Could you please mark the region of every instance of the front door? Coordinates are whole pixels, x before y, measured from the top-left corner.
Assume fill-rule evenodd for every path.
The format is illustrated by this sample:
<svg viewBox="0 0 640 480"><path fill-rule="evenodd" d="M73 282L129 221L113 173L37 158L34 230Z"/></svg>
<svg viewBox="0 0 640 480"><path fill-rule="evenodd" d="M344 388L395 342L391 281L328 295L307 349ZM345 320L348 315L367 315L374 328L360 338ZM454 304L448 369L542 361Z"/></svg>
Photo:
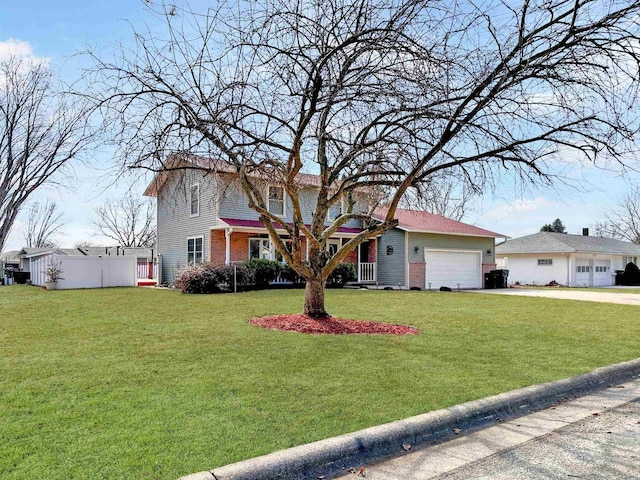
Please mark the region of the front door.
<svg viewBox="0 0 640 480"><path fill-rule="evenodd" d="M366 241L361 244L359 249L360 253L360 262L363 263L368 263L369 261L369 241Z"/></svg>

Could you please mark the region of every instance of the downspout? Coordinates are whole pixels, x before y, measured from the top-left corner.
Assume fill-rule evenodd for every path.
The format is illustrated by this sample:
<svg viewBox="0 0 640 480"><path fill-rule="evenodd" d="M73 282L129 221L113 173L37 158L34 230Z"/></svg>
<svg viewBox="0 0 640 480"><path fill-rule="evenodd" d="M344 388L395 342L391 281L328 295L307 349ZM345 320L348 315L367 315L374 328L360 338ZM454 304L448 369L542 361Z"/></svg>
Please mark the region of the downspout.
<svg viewBox="0 0 640 480"><path fill-rule="evenodd" d="M225 264L230 264L230 237L233 232L233 228L227 228L225 231Z"/></svg>

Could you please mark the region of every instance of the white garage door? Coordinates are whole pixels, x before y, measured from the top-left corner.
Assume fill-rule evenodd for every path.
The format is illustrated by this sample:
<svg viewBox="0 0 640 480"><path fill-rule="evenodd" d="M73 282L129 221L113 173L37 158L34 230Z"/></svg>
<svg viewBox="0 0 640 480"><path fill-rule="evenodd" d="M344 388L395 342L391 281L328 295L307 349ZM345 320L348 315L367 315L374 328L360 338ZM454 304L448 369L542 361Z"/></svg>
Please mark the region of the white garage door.
<svg viewBox="0 0 640 480"><path fill-rule="evenodd" d="M595 260L594 277L594 286L608 286L613 285L613 278L611 274L610 265L610 260Z"/></svg>
<svg viewBox="0 0 640 480"><path fill-rule="evenodd" d="M431 289L439 289L442 285L454 289L458 289L458 283L461 289L470 288L482 288L481 252L457 251L443 251L431 250L425 249L426 273L426 283L425 288L429 288L429 282L431 285Z"/></svg>
<svg viewBox="0 0 640 480"><path fill-rule="evenodd" d="M590 286L591 281L590 277L591 273L591 268L590 263L588 259L576 259L576 286Z"/></svg>

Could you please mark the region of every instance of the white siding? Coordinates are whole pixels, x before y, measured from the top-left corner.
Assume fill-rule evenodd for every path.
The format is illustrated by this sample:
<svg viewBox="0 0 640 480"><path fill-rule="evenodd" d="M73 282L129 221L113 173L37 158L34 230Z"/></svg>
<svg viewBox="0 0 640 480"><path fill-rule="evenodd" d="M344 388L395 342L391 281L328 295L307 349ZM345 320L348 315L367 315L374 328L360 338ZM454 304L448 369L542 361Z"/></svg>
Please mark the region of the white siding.
<svg viewBox="0 0 640 480"><path fill-rule="evenodd" d="M158 255L162 258L161 283L169 283L173 282L177 270L185 266L187 259L187 237L203 236L203 247L204 258L209 259L209 229L217 224L216 186L213 176L194 171L188 171L183 174L176 174L163 186L158 195L157 207ZM199 183L200 195L199 215L192 217L190 211L189 186L195 183Z"/></svg>
<svg viewBox="0 0 640 480"><path fill-rule="evenodd" d="M501 264L507 264L503 267L509 270L508 283L511 284L519 283L525 285L545 285L554 281L562 285L569 285L569 280L568 276L569 270L569 256L556 254L530 254L526 255L500 255L498 258ZM552 259L552 265L538 265L538 259Z"/></svg>
<svg viewBox="0 0 640 480"><path fill-rule="evenodd" d="M499 263L509 270L509 283L513 284L517 282L524 285L545 285L555 281L561 285L578 287L607 286L613 285L615 281L615 270L621 270L622 256L615 255L554 254L546 253L542 254L514 254L502 255L498 256ZM552 265L538 265L538 259L552 259ZM607 267L607 272L595 272L595 266ZM578 267L589 267L589 272L578 272Z"/></svg>

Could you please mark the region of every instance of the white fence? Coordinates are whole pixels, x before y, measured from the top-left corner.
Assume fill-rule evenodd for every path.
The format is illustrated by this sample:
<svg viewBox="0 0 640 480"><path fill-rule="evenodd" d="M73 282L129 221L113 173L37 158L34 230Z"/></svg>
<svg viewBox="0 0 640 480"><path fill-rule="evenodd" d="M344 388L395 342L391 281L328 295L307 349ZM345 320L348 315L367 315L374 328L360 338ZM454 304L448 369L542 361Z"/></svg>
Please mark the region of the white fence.
<svg viewBox="0 0 640 480"><path fill-rule="evenodd" d="M359 263L359 271L358 282L376 282L376 263Z"/></svg>
<svg viewBox="0 0 640 480"><path fill-rule="evenodd" d="M53 263L59 263L62 270L61 277L57 283L57 289L94 288L125 286L137 286L137 260L135 256L77 256L49 255L43 257L33 258L30 263L31 281L34 285L44 286L46 279L46 268Z"/></svg>

